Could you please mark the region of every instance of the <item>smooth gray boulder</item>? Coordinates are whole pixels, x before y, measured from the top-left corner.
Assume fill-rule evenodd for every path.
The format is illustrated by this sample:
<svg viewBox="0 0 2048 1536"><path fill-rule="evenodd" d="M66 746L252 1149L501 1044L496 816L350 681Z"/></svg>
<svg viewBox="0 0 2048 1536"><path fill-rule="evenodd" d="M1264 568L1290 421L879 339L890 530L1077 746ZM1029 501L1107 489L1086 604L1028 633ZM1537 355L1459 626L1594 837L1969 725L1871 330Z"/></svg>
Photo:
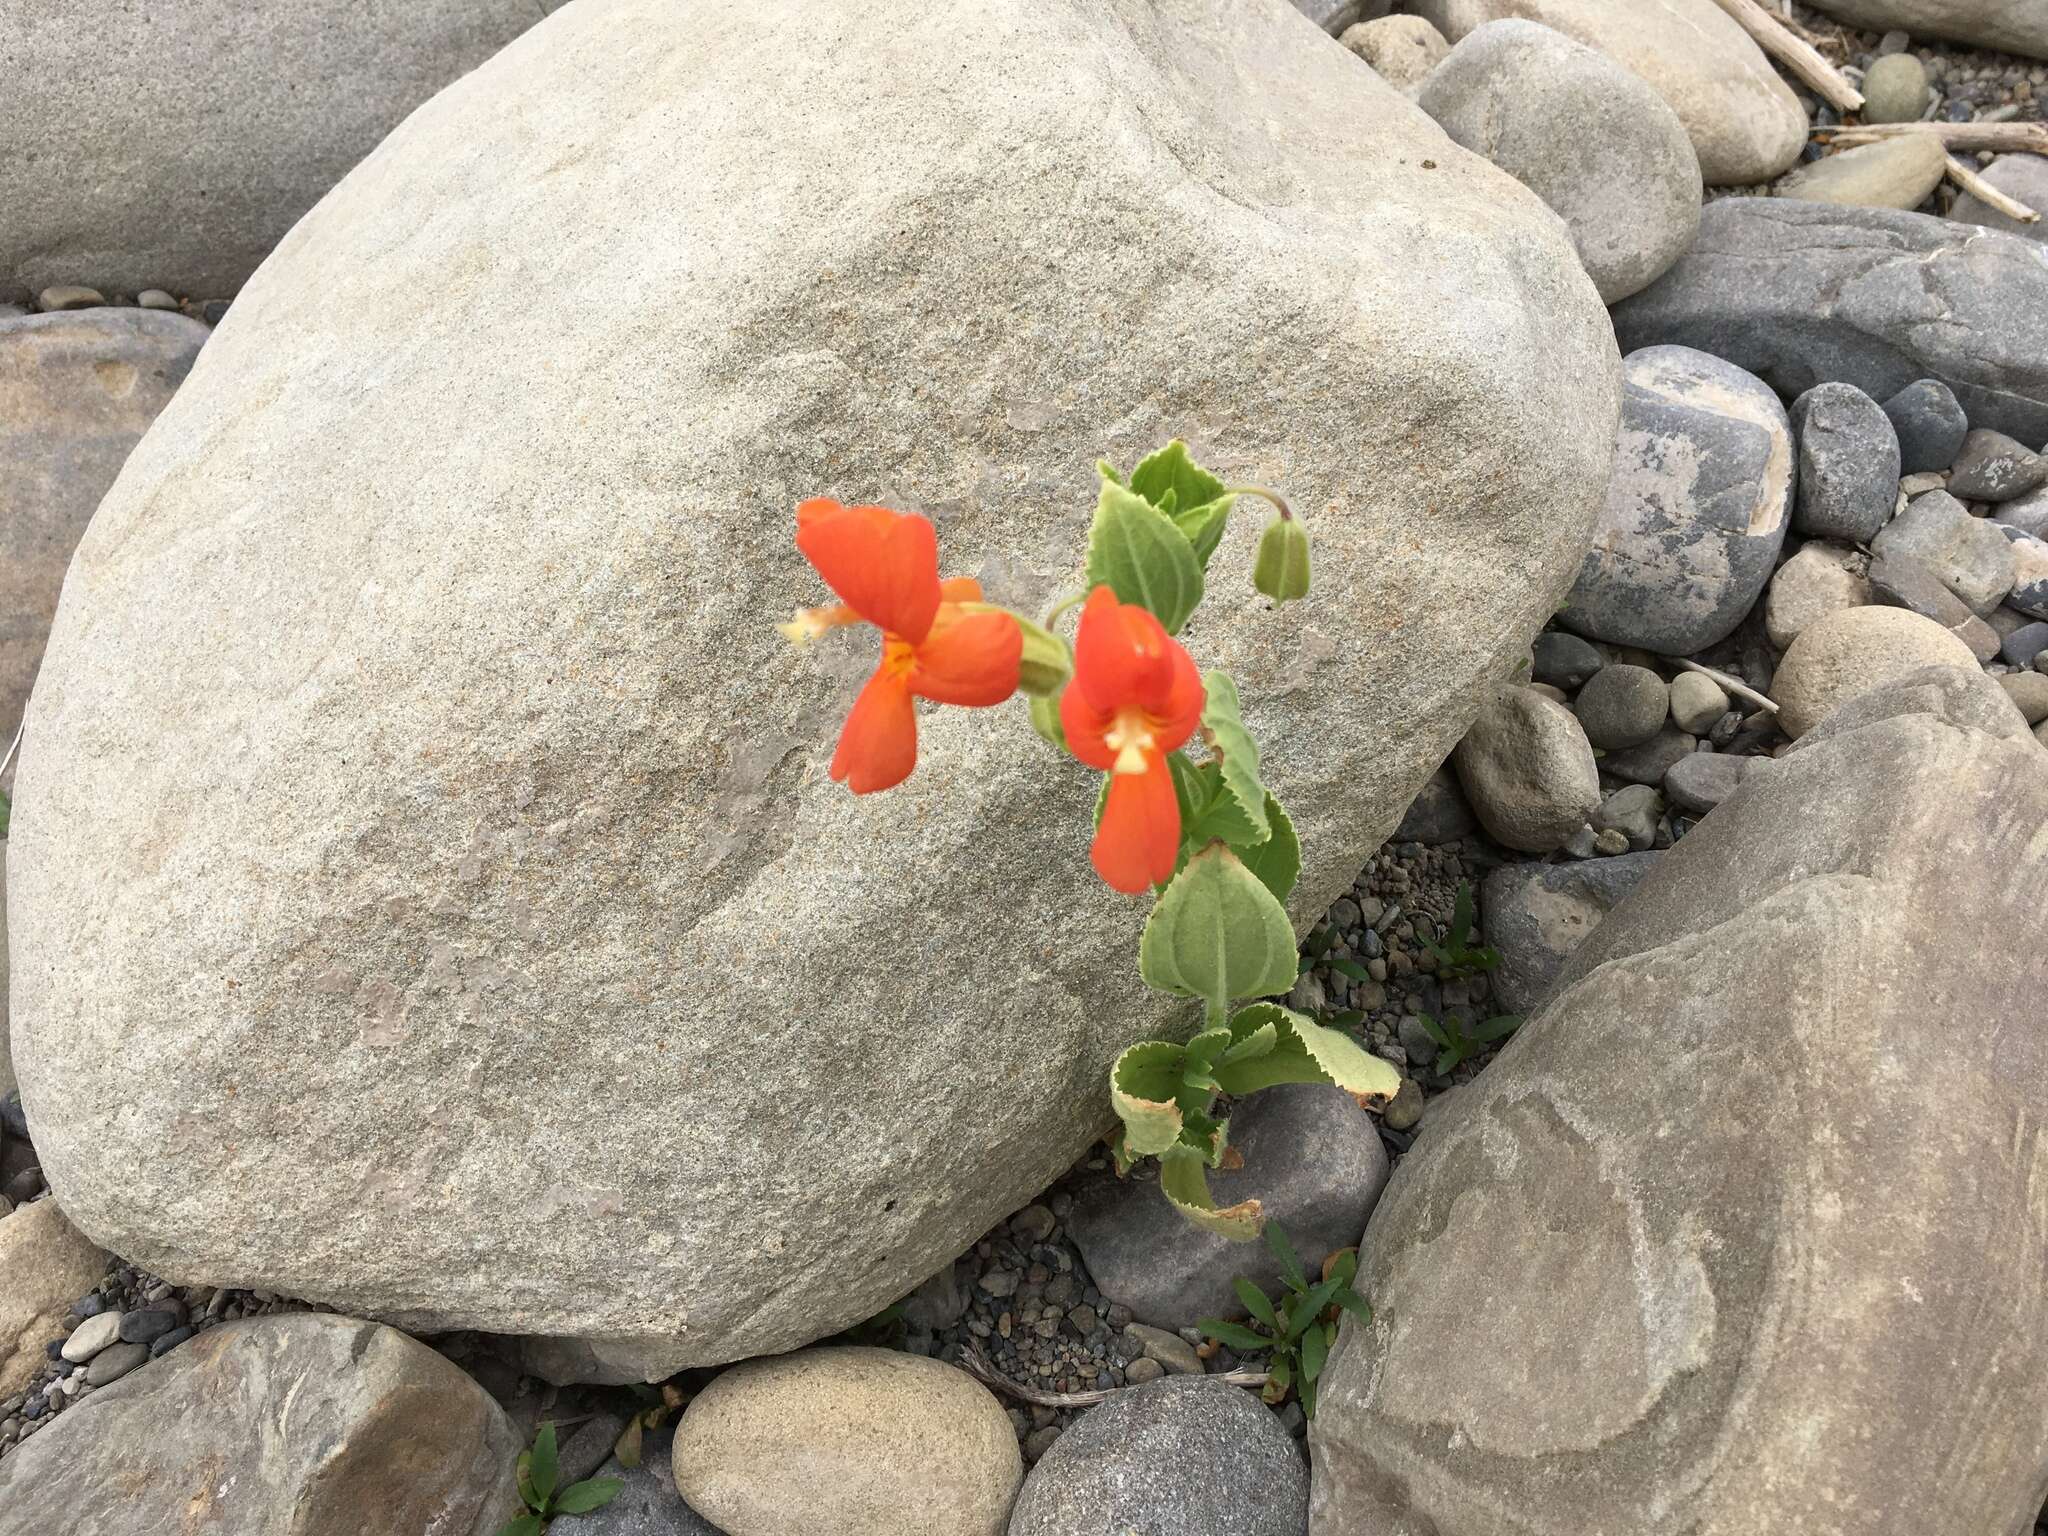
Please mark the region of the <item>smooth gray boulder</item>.
<svg viewBox="0 0 2048 1536"><path fill-rule="evenodd" d="M430 1348L390 1328L330 1314L301 1313L222 1324L68 1407L56 1421L0 1459L0 1536L44 1536L58 1510L65 1530L85 1535L185 1531L234 1536L358 1536L366 1530L493 1536L520 1508L514 1489L514 1461L522 1448L511 1420L475 1381Z"/></svg>
<svg viewBox="0 0 2048 1536"><path fill-rule="evenodd" d="M1778 183L1773 191L1777 196L1839 206L1914 209L1924 202L1943 179L1948 159L1942 142L1930 135L1917 134L1895 137L1833 153L1795 169Z"/></svg>
<svg viewBox="0 0 2048 1536"><path fill-rule="evenodd" d="M1943 38L2010 53L2048 59L2048 11L2039 0L1812 0L1812 8L1870 31L1904 30L1917 38Z"/></svg>
<svg viewBox="0 0 2048 1536"><path fill-rule="evenodd" d="M1723 198L1706 207L1695 245L1662 279L1612 311L1624 351L1665 343L1699 348L1755 373L1788 399L1828 380L1852 384L1884 401L1920 378L1935 378L1952 388L1974 426L1992 428L2031 443L2048 442L2048 266L2037 243L1911 212L1838 207L1778 198Z"/></svg>
<svg viewBox="0 0 2048 1536"><path fill-rule="evenodd" d="M1650 86L1611 57L1536 22L1509 18L1470 31L1422 83L1416 101L1459 144L1483 156L1529 187L1564 219L1589 276L1609 304L1640 290L1675 263L1698 231L1702 185L1699 163L1681 120Z"/></svg>
<svg viewBox="0 0 2048 1536"><path fill-rule="evenodd" d="M1780 663L1773 684L1782 730L1795 741L1820 723L1840 705L1875 687L1931 665L1971 668L1977 661L1966 642L1936 621L1901 607L1869 606L1838 612L1811 625L1799 635Z"/></svg>
<svg viewBox="0 0 2048 1536"><path fill-rule="evenodd" d="M1708 185L1743 185L1771 180L1796 162L1807 136L1806 117L1796 97L1745 31L1711 0L1416 0L1407 8L1429 20L1455 44L1479 26L1513 16L1539 23L1606 54L1649 85L1671 106L1690 136L1701 171Z"/></svg>
<svg viewBox="0 0 2048 1536"><path fill-rule="evenodd" d="M1752 778L1670 851L1572 957L1547 1003L1478 1078L1427 1119L1364 1235L1359 1285L1376 1309L1371 1328L1345 1323L1310 1430L1313 1530L1333 1532L1671 1536L1863 1536L1901 1526L1932 1536L2027 1531L2041 1507L2048 1456L2048 1317L2038 1303L2048 1238L2037 1212L2035 1114L2048 1086L2048 1035L2039 1026L2048 962L2039 945L2010 944L1985 964L1982 935L2034 933L2048 904L2048 758L2037 747L1915 711L1815 741ZM1474 1305L1471 1276L1513 1277Z"/></svg>
<svg viewBox="0 0 2048 1536"><path fill-rule="evenodd" d="M1480 911L1485 942L1500 953L1500 963L1490 977L1495 998L1504 1012L1531 1015L1540 1007L1568 958L1663 856L1659 851L1643 851L1571 863L1503 865L1488 873L1481 887Z"/></svg>
<svg viewBox="0 0 2048 1536"><path fill-rule="evenodd" d="M1999 607L2016 579L2015 558L1997 523L1973 517L1964 505L1946 491L1933 491L1916 498L1872 540L1872 552L1881 557L1899 555L1921 561L1976 614L1982 615Z"/></svg>
<svg viewBox="0 0 2048 1536"><path fill-rule="evenodd" d="M1866 573L1866 563L1856 551L1820 540L1804 544L1772 576L1765 600L1766 633L1771 644L1780 650L1787 649L1806 627L1831 614L1875 601Z"/></svg>
<svg viewBox="0 0 2048 1536"><path fill-rule="evenodd" d="M230 297L308 209L420 103L513 40L563 0L406 0L405 5L306 0L262 7L258 20L241 0L194 0L144 7L117 0L9 0L0 30L0 143L9 147L0 161L0 299L25 297L53 284L83 283L131 294L151 286L202 298Z"/></svg>
<svg viewBox="0 0 2048 1536"><path fill-rule="evenodd" d="M1533 854L1554 851L1584 824L1600 802L1597 764L1582 727L1570 710L1531 689L1498 683L1486 692L1479 714L1454 752L1451 760L1467 800L1487 833L1506 847Z"/></svg>
<svg viewBox="0 0 2048 1536"><path fill-rule="evenodd" d="M1276 0L880 0L855 27L836 0L577 0L418 111L304 220L242 293L169 412L138 449L80 549L35 698L10 858L16 1063L48 1175L83 1230L168 1278L260 1286L418 1327L539 1336L549 1357L617 1378L781 1351L872 1316L1041 1191L1108 1127L1107 1068L1131 1041L1181 1027L1184 1009L1131 979L1143 910L1093 880L1085 854L1095 780L1030 736L1022 707L926 714L916 776L889 794L855 799L824 773L875 637L843 632L793 654L773 623L827 590L793 547L794 503L815 493L931 509L949 574L979 572L993 598L1033 612L1075 583L1101 456L1128 465L1180 431L1224 474L1269 476L1319 521L1315 598L1273 613L1244 582L1259 519L1234 524L1192 641L1203 663L1232 669L1308 856L1293 910L1303 925L1343 891L1564 594L1611 462L1618 370L1606 315L1554 215ZM1417 444L1398 466L1356 452L1362 429Z"/></svg>
<svg viewBox="0 0 2048 1536"><path fill-rule="evenodd" d="M1340 34L1353 25L1385 16L1393 0L1290 0L1294 8L1331 34Z"/></svg>
<svg viewBox="0 0 2048 1536"><path fill-rule="evenodd" d="M1624 361L1623 417L1605 507L1559 623L1591 638L1680 657L1702 650L1732 634L1761 594L1777 563L1793 502L1795 471L1790 425L1784 408L1770 388L1734 365L1690 348L1661 346L1630 353Z"/></svg>
<svg viewBox="0 0 2048 1536"><path fill-rule="evenodd" d="M1967 433L1950 472L1947 490L1954 496L1967 501L2004 504L2017 501L2048 483L2048 459L2005 434L1979 428Z"/></svg>
<svg viewBox="0 0 2048 1536"><path fill-rule="evenodd" d="M1954 463L1969 432L1968 416L1952 390L1938 380L1921 378L1883 402L1883 409L1900 443L1901 474L1947 471Z"/></svg>
<svg viewBox="0 0 2048 1536"><path fill-rule="evenodd" d="M1867 544L1894 514L1900 475L1900 441L1880 403L1848 384L1826 383L1801 394L1790 409L1790 421L1798 444L1797 485L1792 527L1803 536Z"/></svg>
<svg viewBox="0 0 2048 1536"><path fill-rule="evenodd" d="M1211 1188L1220 1206L1256 1197L1269 1221L1279 1222L1306 1266L1319 1266L1330 1252L1354 1245L1389 1176L1389 1160L1373 1119L1343 1090L1323 1085L1299 1084L1267 1089L1230 1109L1230 1142L1243 1155L1242 1169L1212 1173ZM1078 1191L1067 1227L1096 1286L1109 1301L1126 1305L1141 1323L1178 1331L1207 1319L1243 1316L1232 1280L1244 1275L1270 1292L1278 1287L1281 1267L1265 1245L1235 1242L1195 1227L1176 1212L1158 1189L1156 1162L1123 1179L1108 1174Z"/></svg>
<svg viewBox="0 0 2048 1536"><path fill-rule="evenodd" d="M14 737L36 677L67 570L79 539L137 442L189 373L210 331L185 316L138 310L104 308L0 319L0 754Z"/></svg>
<svg viewBox="0 0 2048 1536"><path fill-rule="evenodd" d="M1309 1475L1300 1450L1275 1415L1244 1389L1197 1378L1169 1378L1124 1391L1088 1411L1059 1438L1026 1478L1005 1536L1288 1536L1306 1536Z"/></svg>

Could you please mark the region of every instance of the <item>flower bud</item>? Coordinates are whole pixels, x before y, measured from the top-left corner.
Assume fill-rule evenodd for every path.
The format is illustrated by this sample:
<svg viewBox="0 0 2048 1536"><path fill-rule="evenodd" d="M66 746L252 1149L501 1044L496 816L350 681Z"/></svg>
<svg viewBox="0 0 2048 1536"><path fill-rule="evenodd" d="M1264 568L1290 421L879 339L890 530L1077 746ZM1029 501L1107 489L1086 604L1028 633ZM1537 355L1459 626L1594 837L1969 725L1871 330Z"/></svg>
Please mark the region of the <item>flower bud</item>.
<svg viewBox="0 0 2048 1536"><path fill-rule="evenodd" d="M1254 585L1258 592L1278 602L1302 598L1308 593L1310 581L1310 550L1308 534L1297 519L1276 516L1262 534L1253 574Z"/></svg>

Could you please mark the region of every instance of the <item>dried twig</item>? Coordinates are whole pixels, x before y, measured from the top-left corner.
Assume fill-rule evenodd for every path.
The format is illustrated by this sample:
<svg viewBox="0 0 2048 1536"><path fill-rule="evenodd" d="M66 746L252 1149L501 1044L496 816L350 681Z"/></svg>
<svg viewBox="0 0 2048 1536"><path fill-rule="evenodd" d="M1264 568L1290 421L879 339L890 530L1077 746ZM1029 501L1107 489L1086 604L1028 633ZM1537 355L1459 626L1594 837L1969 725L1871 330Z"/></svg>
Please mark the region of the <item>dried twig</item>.
<svg viewBox="0 0 2048 1536"><path fill-rule="evenodd" d="M1812 130L1814 137L1826 139L1839 147L1850 147L1909 134L1930 133L1940 138L1950 151L1967 150L1999 153L2020 152L2048 155L2048 124L2037 122L1969 123L1915 122L1892 124L1871 124L1818 127Z"/></svg>
<svg viewBox="0 0 2048 1536"><path fill-rule="evenodd" d="M1715 0L1766 52L1776 58L1830 104L1843 112L1861 111L1865 100L1848 79L1808 42L1793 33L1783 20L1753 0Z"/></svg>
<svg viewBox="0 0 2048 1536"><path fill-rule="evenodd" d="M1990 207L2012 219L2025 223L2039 222L2041 216L2039 212L1997 188L1977 172L1952 154L1947 159L1948 175L1962 188Z"/></svg>
<svg viewBox="0 0 2048 1536"><path fill-rule="evenodd" d="M1676 666L1708 677L1729 692L1775 714L1779 711L1779 706L1766 696L1726 673L1683 658L1672 658Z"/></svg>
<svg viewBox="0 0 2048 1536"><path fill-rule="evenodd" d="M971 1345L963 1350L960 1359L961 1367L994 1390L1036 1405L1054 1407L1086 1407L1098 1404L1129 1388L1117 1388L1070 1393L1055 1393L1024 1386L1001 1374ZM1206 1379L1249 1388L1264 1388L1268 1379L1266 1372L1238 1371L1211 1376Z"/></svg>

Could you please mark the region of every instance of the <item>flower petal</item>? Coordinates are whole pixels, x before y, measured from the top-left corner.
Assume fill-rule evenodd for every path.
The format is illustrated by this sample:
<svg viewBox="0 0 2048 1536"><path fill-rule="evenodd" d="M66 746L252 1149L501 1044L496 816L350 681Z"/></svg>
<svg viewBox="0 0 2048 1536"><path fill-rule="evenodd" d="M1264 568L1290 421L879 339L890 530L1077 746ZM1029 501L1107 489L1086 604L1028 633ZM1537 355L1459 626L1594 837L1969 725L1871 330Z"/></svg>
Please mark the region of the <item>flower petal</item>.
<svg viewBox="0 0 2048 1536"><path fill-rule="evenodd" d="M1090 592L1081 617L1075 645L1075 680L1097 709L1111 712L1134 703L1148 706L1164 701L1173 683L1173 663L1170 651L1178 648L1154 616L1139 605L1120 603L1111 589L1103 584Z"/></svg>
<svg viewBox="0 0 2048 1536"><path fill-rule="evenodd" d="M865 620L914 644L922 641L929 631L941 599L937 568L936 533L927 518L873 506L845 507L818 499L799 504L796 545L835 592Z"/></svg>
<svg viewBox="0 0 2048 1536"><path fill-rule="evenodd" d="M842 728L829 775L836 781L844 781L856 795L889 789L905 780L916 766L917 734L915 711L905 676L894 668L878 669L861 691Z"/></svg>
<svg viewBox="0 0 2048 1536"><path fill-rule="evenodd" d="M912 693L942 703L981 707L1001 703L1017 690L1023 635L1014 617L1001 611L963 614L956 608L943 606L924 642L917 648L909 685Z"/></svg>
<svg viewBox="0 0 2048 1536"><path fill-rule="evenodd" d="M1155 742L1161 752L1170 752L1184 745L1199 726L1206 699L1206 691L1197 668L1185 649L1170 641L1173 651L1173 670L1161 708L1150 716Z"/></svg>
<svg viewBox="0 0 2048 1536"><path fill-rule="evenodd" d="M1118 750L1107 743L1106 736L1116 723L1116 711L1097 708L1077 685L1070 682L1060 695L1059 716L1067 747L1078 760L1090 767L1106 771L1111 770L1118 756Z"/></svg>
<svg viewBox="0 0 2048 1536"><path fill-rule="evenodd" d="M983 592L978 580L971 577L948 578L940 583L940 588L942 603L952 603L979 602L983 600Z"/></svg>
<svg viewBox="0 0 2048 1536"><path fill-rule="evenodd" d="M1171 878L1178 854L1181 834L1179 807L1170 772L1161 753L1149 753L1146 772L1112 774L1103 814L1091 850L1091 862L1104 881L1122 893L1138 894Z"/></svg>

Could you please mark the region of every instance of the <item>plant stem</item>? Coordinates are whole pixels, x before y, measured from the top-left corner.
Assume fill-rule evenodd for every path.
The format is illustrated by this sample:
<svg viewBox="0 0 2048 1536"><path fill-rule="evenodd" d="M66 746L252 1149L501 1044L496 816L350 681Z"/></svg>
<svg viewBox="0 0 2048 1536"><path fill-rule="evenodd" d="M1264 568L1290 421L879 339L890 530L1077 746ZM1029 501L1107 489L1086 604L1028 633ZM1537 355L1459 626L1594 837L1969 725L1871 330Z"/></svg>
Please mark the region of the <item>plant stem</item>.
<svg viewBox="0 0 2048 1536"><path fill-rule="evenodd" d="M1279 516L1284 521L1293 521L1293 515L1287 503L1279 494L1264 487L1246 485L1228 487L1228 493L1234 495L1249 495L1264 499L1276 508Z"/></svg>

